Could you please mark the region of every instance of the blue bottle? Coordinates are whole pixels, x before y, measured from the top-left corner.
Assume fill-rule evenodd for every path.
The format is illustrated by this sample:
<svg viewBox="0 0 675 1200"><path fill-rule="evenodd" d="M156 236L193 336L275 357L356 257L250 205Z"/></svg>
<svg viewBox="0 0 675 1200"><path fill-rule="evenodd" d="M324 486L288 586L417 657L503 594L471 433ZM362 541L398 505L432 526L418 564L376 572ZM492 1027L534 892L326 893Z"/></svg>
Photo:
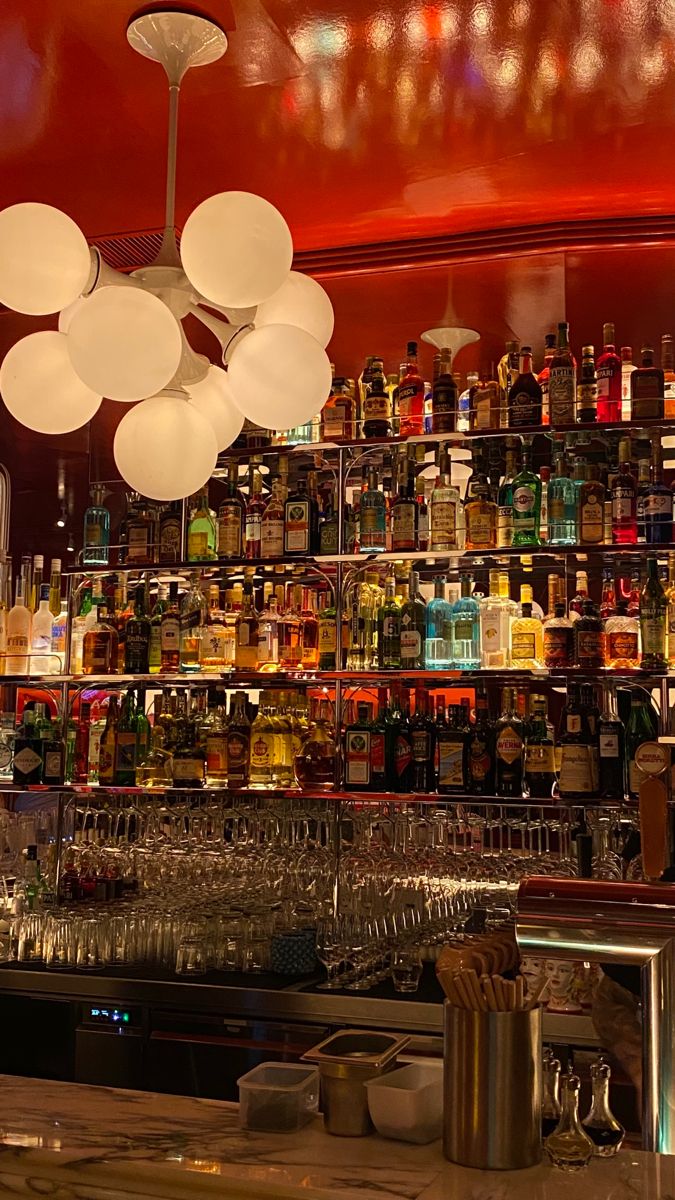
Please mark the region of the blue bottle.
<svg viewBox="0 0 675 1200"><path fill-rule="evenodd" d="M92 503L86 510L84 516L83 541L83 552L82 561L84 565L99 566L107 566L109 562L110 528L110 514L103 504L106 490L99 486L95 486L91 490Z"/></svg>
<svg viewBox="0 0 675 1200"><path fill-rule="evenodd" d="M574 545L577 541L577 488L575 483L564 471L564 456L560 451L555 460L555 473L548 483L548 543L554 545Z"/></svg>
<svg viewBox="0 0 675 1200"><path fill-rule="evenodd" d="M452 665L455 669L466 670L474 670L480 668L480 613L478 601L471 595L472 583L471 575L462 575L461 580L461 596L453 603L451 616L452 630Z"/></svg>
<svg viewBox="0 0 675 1200"><path fill-rule="evenodd" d="M451 620L452 606L445 596L445 577L435 577L434 582L434 597L427 603L426 612L425 664L427 670L446 670L452 668L452 625Z"/></svg>

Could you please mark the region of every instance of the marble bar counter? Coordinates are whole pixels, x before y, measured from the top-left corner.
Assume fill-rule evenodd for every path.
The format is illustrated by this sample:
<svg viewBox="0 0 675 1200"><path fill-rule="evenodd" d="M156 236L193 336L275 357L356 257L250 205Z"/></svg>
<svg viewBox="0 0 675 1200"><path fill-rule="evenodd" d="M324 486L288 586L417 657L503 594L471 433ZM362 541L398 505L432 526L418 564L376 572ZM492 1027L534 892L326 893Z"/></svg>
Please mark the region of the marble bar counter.
<svg viewBox="0 0 675 1200"><path fill-rule="evenodd" d="M675 1196L675 1158L625 1150L611 1161L595 1160L583 1174L566 1175L545 1164L522 1172L477 1172L454 1166L444 1160L440 1143L419 1147L376 1137L341 1139L325 1134L319 1119L296 1134L260 1134L239 1130L236 1104L13 1077L0 1077L0 1188L5 1194L65 1200L219 1200L223 1198L297 1200L328 1200L340 1197L364 1200L580 1200L672 1200Z"/></svg>

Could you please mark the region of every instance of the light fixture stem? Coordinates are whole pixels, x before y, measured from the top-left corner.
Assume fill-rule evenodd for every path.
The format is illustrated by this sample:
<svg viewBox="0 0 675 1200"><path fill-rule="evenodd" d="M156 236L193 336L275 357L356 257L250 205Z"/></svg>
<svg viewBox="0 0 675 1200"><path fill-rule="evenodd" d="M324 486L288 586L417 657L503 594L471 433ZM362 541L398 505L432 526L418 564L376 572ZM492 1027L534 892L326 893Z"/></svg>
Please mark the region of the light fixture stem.
<svg viewBox="0 0 675 1200"><path fill-rule="evenodd" d="M169 92L169 110L167 154L165 225L161 247L154 265L179 266L180 261L175 234L175 204L177 149L178 113L180 90L180 83L170 79Z"/></svg>

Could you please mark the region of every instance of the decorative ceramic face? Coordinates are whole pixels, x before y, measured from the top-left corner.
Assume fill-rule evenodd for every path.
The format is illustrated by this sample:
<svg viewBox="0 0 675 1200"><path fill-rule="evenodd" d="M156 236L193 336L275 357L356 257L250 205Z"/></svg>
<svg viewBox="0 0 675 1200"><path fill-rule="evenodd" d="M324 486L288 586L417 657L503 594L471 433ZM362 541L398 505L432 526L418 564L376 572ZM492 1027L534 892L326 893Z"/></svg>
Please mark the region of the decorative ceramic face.
<svg viewBox="0 0 675 1200"><path fill-rule="evenodd" d="M544 959L526 956L521 959L520 972L524 979L526 991L528 995L534 992L544 972Z"/></svg>
<svg viewBox="0 0 675 1200"><path fill-rule="evenodd" d="M575 963L559 960L545 960L544 969L549 985L549 995L564 998L570 992L575 967Z"/></svg>

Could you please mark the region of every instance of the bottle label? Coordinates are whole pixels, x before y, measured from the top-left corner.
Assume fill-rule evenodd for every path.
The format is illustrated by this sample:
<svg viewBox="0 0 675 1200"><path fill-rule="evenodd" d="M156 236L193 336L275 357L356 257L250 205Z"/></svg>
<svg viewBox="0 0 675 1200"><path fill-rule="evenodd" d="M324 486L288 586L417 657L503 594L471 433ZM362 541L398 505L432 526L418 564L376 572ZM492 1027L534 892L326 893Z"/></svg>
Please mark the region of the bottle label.
<svg viewBox="0 0 675 1200"><path fill-rule="evenodd" d="M347 406L345 402L336 399L325 406L322 413L323 425L323 435L325 439L344 437L347 423L346 415L347 411Z"/></svg>
<svg viewBox="0 0 675 1200"><path fill-rule="evenodd" d="M424 728L419 728L412 731L412 756L415 763L429 763L431 752L430 735L428 730Z"/></svg>
<svg viewBox="0 0 675 1200"><path fill-rule="evenodd" d="M234 730L229 730L227 737L227 758L229 779L232 783L236 774L238 783L246 776L249 761L250 741L248 734Z"/></svg>
<svg viewBox="0 0 675 1200"><path fill-rule="evenodd" d="M319 650L320 654L329 653L335 653L337 646L336 623L334 618L320 618L318 625L318 636Z"/></svg>
<svg viewBox="0 0 675 1200"><path fill-rule="evenodd" d="M211 660L224 665L226 652L227 638L227 634L225 628L221 626L213 626L204 628L200 640L200 656L204 661Z"/></svg>
<svg viewBox="0 0 675 1200"><path fill-rule="evenodd" d="M471 641L474 636L474 623L472 619L468 618L461 618L455 621L453 628L453 639L456 641Z"/></svg>
<svg viewBox="0 0 675 1200"><path fill-rule="evenodd" d="M573 423L575 419L576 380L574 368L571 364L551 367L549 379L549 402L551 423Z"/></svg>
<svg viewBox="0 0 675 1200"><path fill-rule="evenodd" d="M469 766L469 771L472 782L479 783L486 779L490 771L492 763L486 744L475 735L470 747Z"/></svg>
<svg viewBox="0 0 675 1200"><path fill-rule="evenodd" d="M510 408L509 417L509 425L515 427L540 423L539 406L539 399L527 392L523 391L510 398L509 403Z"/></svg>
<svg viewBox="0 0 675 1200"><path fill-rule="evenodd" d="M464 785L464 746L463 742L454 743L442 740L439 745L439 785L447 787L454 787L461 791Z"/></svg>
<svg viewBox="0 0 675 1200"><path fill-rule="evenodd" d="M566 505L562 496L558 496L554 494L549 501L549 515L551 521L560 522L564 521Z"/></svg>
<svg viewBox="0 0 675 1200"><path fill-rule="evenodd" d="M570 734L576 734L581 732L582 724L581 714L568 713L566 717L566 731Z"/></svg>
<svg viewBox="0 0 675 1200"><path fill-rule="evenodd" d="M200 758L179 758L174 755L172 766L173 781L190 781L198 779L203 779L204 771L204 761Z"/></svg>
<svg viewBox="0 0 675 1200"><path fill-rule="evenodd" d="M589 795L593 792L593 772L590 749L588 745L573 744L563 744L562 749L560 775L560 788L561 794L570 795L570 794Z"/></svg>
<svg viewBox="0 0 675 1200"><path fill-rule="evenodd" d="M640 625L642 645L642 654L660 658L664 656L666 626L665 613L659 609L655 611L651 608L643 605L640 616Z"/></svg>
<svg viewBox="0 0 675 1200"><path fill-rule="evenodd" d="M284 550L284 523L282 518L269 518L265 520L264 516L261 523L261 557L266 558L283 556Z"/></svg>
<svg viewBox="0 0 675 1200"><path fill-rule="evenodd" d="M489 512L474 512L471 505L467 514L467 536L474 548L490 548L494 546L495 531L493 521Z"/></svg>
<svg viewBox="0 0 675 1200"><path fill-rule="evenodd" d="M371 780L377 777L382 778L385 771L385 735L381 732L373 732L370 736L370 748Z"/></svg>
<svg viewBox="0 0 675 1200"><path fill-rule="evenodd" d="M511 547L513 541L513 509L512 505L506 505L498 507L497 518L497 548Z"/></svg>
<svg viewBox="0 0 675 1200"><path fill-rule="evenodd" d="M286 503L285 514L285 551L296 553L309 553L310 500L295 500Z"/></svg>
<svg viewBox="0 0 675 1200"><path fill-rule="evenodd" d="M390 420L390 402L387 393L368 393L365 398L363 408L364 420Z"/></svg>
<svg viewBox="0 0 675 1200"><path fill-rule="evenodd" d="M643 771L642 771L633 757L630 758L628 768L628 773L629 791L634 794L639 793L641 783L645 781L649 776Z"/></svg>
<svg viewBox="0 0 675 1200"><path fill-rule="evenodd" d="M403 660L416 659L421 655L422 641L420 633L414 629L403 629L401 633L400 645L401 647L401 657Z"/></svg>
<svg viewBox="0 0 675 1200"><path fill-rule="evenodd" d="M519 532L535 532L535 510L536 498L534 490L526 486L521 486L514 489L513 496L513 520Z"/></svg>
<svg viewBox="0 0 675 1200"><path fill-rule="evenodd" d="M117 769L123 771L134 771L136 766L136 737L134 732L122 732L118 731L116 741L116 761Z"/></svg>
<svg viewBox="0 0 675 1200"><path fill-rule="evenodd" d="M180 554L180 540L181 532L180 521L171 518L164 521L161 526L160 541L160 559L165 562L175 562L179 560Z"/></svg>
<svg viewBox="0 0 675 1200"><path fill-rule="evenodd" d="M60 779L62 771L62 755L60 751L46 751L44 761L44 776L56 781Z"/></svg>
<svg viewBox="0 0 675 1200"><path fill-rule="evenodd" d="M553 774L555 770L554 745L550 743L539 744L527 742L525 750L525 769L528 774Z"/></svg>
<svg viewBox="0 0 675 1200"><path fill-rule="evenodd" d="M206 741L206 757L207 771L211 774L222 774L226 772L227 768L227 739L225 731L207 734Z"/></svg>
<svg viewBox="0 0 675 1200"><path fill-rule="evenodd" d="M602 499L597 495L591 495L584 498L581 506L580 521L580 542L585 543L599 543L603 542L604 520L604 509Z"/></svg>
<svg viewBox="0 0 675 1200"><path fill-rule="evenodd" d="M536 658L536 641L534 632L522 631L517 631L512 634L511 656L514 663L524 660L530 660Z"/></svg>
<svg viewBox="0 0 675 1200"><path fill-rule="evenodd" d="M570 665L572 646L572 628L550 628L544 625L543 643L545 664L550 667Z"/></svg>
<svg viewBox="0 0 675 1200"><path fill-rule="evenodd" d="M625 520L629 520L634 516L636 502L633 488L618 486L614 488L612 498L612 518L614 522Z"/></svg>
<svg viewBox="0 0 675 1200"><path fill-rule="evenodd" d="M409 418L418 414L420 408L424 402L423 385L421 380L417 383L403 384L399 386L398 395L398 409L400 419Z"/></svg>
<svg viewBox="0 0 675 1200"><path fill-rule="evenodd" d="M603 631L589 630L579 630L577 626L577 657L580 665L586 665L582 660L592 660L593 662L600 660L601 666L604 659L605 639L605 635Z"/></svg>
<svg viewBox="0 0 675 1200"><path fill-rule="evenodd" d="M623 630L609 632L607 636L608 646L608 656L610 660L619 659L629 659L637 661L638 655L638 638L637 631Z"/></svg>
<svg viewBox="0 0 675 1200"><path fill-rule="evenodd" d="M191 530L188 534L188 557L192 560L202 559L206 557L208 553L208 534L205 532L192 532Z"/></svg>
<svg viewBox="0 0 675 1200"><path fill-rule="evenodd" d="M19 751L14 757L13 762L14 766L20 774L25 776L30 774L40 766L42 761L41 757L31 748L27 746Z"/></svg>
<svg viewBox="0 0 675 1200"><path fill-rule="evenodd" d="M346 765L345 780L348 785L353 784L368 785L370 781L370 755L371 751L369 730L348 730L346 737Z"/></svg>
<svg viewBox="0 0 675 1200"><path fill-rule="evenodd" d="M485 430L497 427L498 423L497 409L498 405L498 390L494 382L485 387L476 389L473 395L474 415L474 429Z"/></svg>
<svg viewBox="0 0 675 1200"><path fill-rule="evenodd" d="M169 652L178 651L179 647L180 631L180 624L178 616L167 616L162 620L161 627L161 648L162 652Z"/></svg>
<svg viewBox="0 0 675 1200"><path fill-rule="evenodd" d="M128 563L141 562L147 561L149 554L149 531L147 527L143 526L132 526L128 530L128 542L126 559Z"/></svg>
<svg viewBox="0 0 675 1200"><path fill-rule="evenodd" d="M259 543L261 539L262 515L259 511L246 514L245 532L246 542L248 546Z"/></svg>
<svg viewBox="0 0 675 1200"><path fill-rule="evenodd" d="M609 759L618 759L620 751L620 741L618 733L614 732L604 732L600 731L599 738L599 750L600 758Z"/></svg>
<svg viewBox="0 0 675 1200"><path fill-rule="evenodd" d="M240 506L234 504L221 510L218 519L218 555L225 558L242 557L242 514ZM204 554L208 547L208 533L196 535L204 539Z"/></svg>
<svg viewBox="0 0 675 1200"><path fill-rule="evenodd" d="M382 626L382 631L383 639L397 639L400 635L400 614L384 615Z"/></svg>
<svg viewBox="0 0 675 1200"><path fill-rule="evenodd" d="M402 778L412 761L412 749L410 740L405 736L400 734L396 737L395 750L395 766L396 776L399 780Z"/></svg>
<svg viewBox="0 0 675 1200"><path fill-rule="evenodd" d="M506 665L507 637L502 637L503 632L502 627L503 614L502 610L494 610L487 607L482 610L481 623L482 651L486 666L498 667ZM503 661L498 661L498 657L503 657Z"/></svg>
<svg viewBox="0 0 675 1200"><path fill-rule="evenodd" d="M577 403L580 412L593 413L597 412L598 391L598 387L597 383L583 382L578 385L577 392Z"/></svg>
<svg viewBox="0 0 675 1200"><path fill-rule="evenodd" d="M497 758L511 765L522 756L523 748L523 740L519 733L510 725L506 725L500 731L497 738L496 747Z"/></svg>
<svg viewBox="0 0 675 1200"><path fill-rule="evenodd" d="M100 673L111 670L113 666L111 655L111 640L108 634L89 631L84 640L84 662L93 674Z"/></svg>
<svg viewBox="0 0 675 1200"><path fill-rule="evenodd" d="M392 514L392 542L394 550L401 548L415 548L415 515L416 505L413 501L393 505Z"/></svg>
<svg viewBox="0 0 675 1200"><path fill-rule="evenodd" d="M101 546L103 542L102 531L102 526L97 522L93 523L87 523L85 537L85 547L96 547Z"/></svg>
<svg viewBox="0 0 675 1200"><path fill-rule="evenodd" d="M257 653L259 662L266 662L277 661L278 655L278 628L276 622L260 622L258 632L258 648Z"/></svg>
<svg viewBox="0 0 675 1200"><path fill-rule="evenodd" d="M647 516L666 517L668 521L672 519L673 507L673 498L672 494L658 493L647 494L644 498L644 514Z"/></svg>
<svg viewBox="0 0 675 1200"><path fill-rule="evenodd" d="M439 500L435 501L432 499L430 507L431 523L431 550L437 547L446 548L453 548L457 546L457 506L455 501L449 500Z"/></svg>
<svg viewBox="0 0 675 1200"><path fill-rule="evenodd" d="M26 634L18 633L10 633L7 638L7 650L17 654L28 652L29 646L29 640Z"/></svg>
<svg viewBox="0 0 675 1200"><path fill-rule="evenodd" d="M251 740L250 751L250 763L251 769L270 767L273 761L274 753L274 734L255 733Z"/></svg>
<svg viewBox="0 0 675 1200"><path fill-rule="evenodd" d="M384 506L378 503L372 504L362 499L360 510L360 531L362 544L367 542L369 546L376 545L385 545L385 513Z"/></svg>

